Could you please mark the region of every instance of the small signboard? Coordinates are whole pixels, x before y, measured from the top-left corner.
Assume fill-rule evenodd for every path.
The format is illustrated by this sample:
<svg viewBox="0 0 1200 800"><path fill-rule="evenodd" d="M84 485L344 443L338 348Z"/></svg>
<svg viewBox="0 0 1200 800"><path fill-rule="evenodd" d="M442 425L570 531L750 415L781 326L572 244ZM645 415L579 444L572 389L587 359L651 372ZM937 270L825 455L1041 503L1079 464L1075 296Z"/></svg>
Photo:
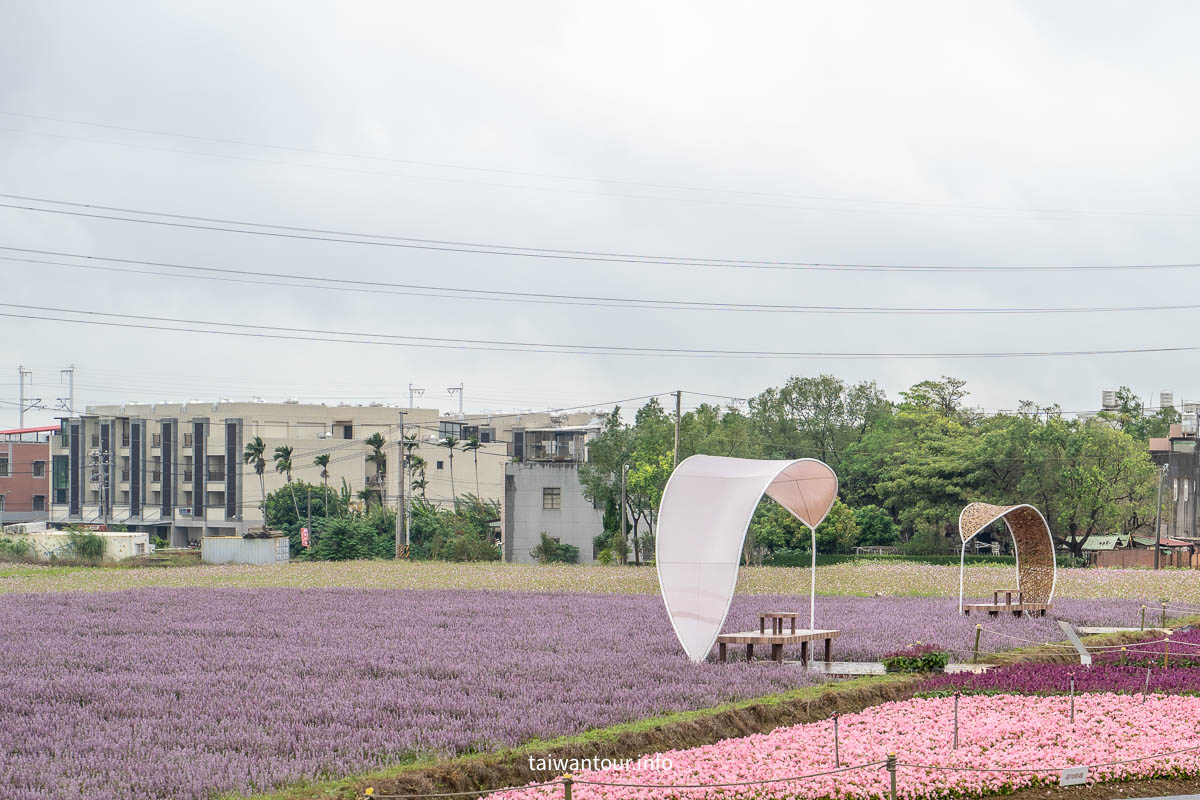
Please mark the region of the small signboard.
<svg viewBox="0 0 1200 800"><path fill-rule="evenodd" d="M1086 784L1088 775L1088 766L1083 766L1063 768L1060 779L1060 787L1065 787Z"/></svg>
<svg viewBox="0 0 1200 800"><path fill-rule="evenodd" d="M306 527L302 527L300 531L301 537L301 543L303 547L309 547L309 529Z"/></svg>

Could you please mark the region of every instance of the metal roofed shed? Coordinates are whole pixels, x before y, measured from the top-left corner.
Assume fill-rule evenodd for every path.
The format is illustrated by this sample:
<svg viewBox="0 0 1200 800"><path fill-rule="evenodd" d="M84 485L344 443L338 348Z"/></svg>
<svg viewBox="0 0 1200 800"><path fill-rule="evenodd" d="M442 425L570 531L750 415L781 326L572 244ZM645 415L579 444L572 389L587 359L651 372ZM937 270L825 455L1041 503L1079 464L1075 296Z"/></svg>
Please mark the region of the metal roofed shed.
<svg viewBox="0 0 1200 800"><path fill-rule="evenodd" d="M206 536L201 541L201 559L204 563L221 564L256 564L260 565L288 563L290 555L290 542L288 536L274 536L263 538L252 538L240 536Z"/></svg>

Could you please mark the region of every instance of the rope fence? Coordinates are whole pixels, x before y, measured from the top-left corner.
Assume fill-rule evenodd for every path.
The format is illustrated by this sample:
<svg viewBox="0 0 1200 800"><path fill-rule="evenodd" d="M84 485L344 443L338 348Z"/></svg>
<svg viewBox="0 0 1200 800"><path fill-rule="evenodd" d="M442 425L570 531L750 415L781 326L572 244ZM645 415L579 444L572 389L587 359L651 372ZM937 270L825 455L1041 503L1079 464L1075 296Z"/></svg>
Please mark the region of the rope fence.
<svg viewBox="0 0 1200 800"><path fill-rule="evenodd" d="M572 800L573 786L593 786L637 790L693 790L738 788L788 783L882 766L890 773L890 800L897 799L897 771L902 768L930 771L1033 774L1048 774L1061 772L1066 769L1084 767L1090 770L1164 758L1185 753L1200 751L1199 745L1151 755L1094 764L1049 765L1026 767L981 767L922 764L899 761L894 752L885 759L800 775L754 781L698 784L642 784L579 779L567 775L552 781L493 789L417 794L376 794L372 788L366 789L362 796L368 800L432 800L436 798L479 798L486 795L554 786L562 786L562 800ZM977 625L977 631L1001 638L1058 651L1047 653L1020 653L1022 659L1057 658L1079 652L1075 645L1040 641ZM1116 652L1166 655L1163 651L1142 649L1157 644L1179 647L1200 648L1200 643L1178 642L1168 637L1126 644L1084 646L1088 653ZM1184 615L1200 615L1200 609L1163 602L1158 609L1163 627L1168 613ZM1005 651L980 652L977 636L975 649L945 647L941 649L951 652L971 655L974 663L981 657L1003 655ZM1142 606L1142 629L1145 630L1145 612L1148 606Z"/></svg>
<svg viewBox="0 0 1200 800"><path fill-rule="evenodd" d="M1048 774L1061 773L1065 770L1082 767L1091 770L1165 758L1185 753L1200 751L1200 744L1151 755L1098 763L1015 767L978 767L912 763L900 761L895 753L891 753L886 760L877 760L855 765L801 775L752 781L701 784L623 783L578 779L570 775L551 781L496 789L484 789L465 792L418 794L376 794L372 788L365 789L363 796L367 800L419 800L438 798L477 796L555 786L563 786L563 800L572 800L573 786L593 786L634 789L698 790L763 786L793 782L847 772L882 766L889 772L890 786L890 800L897 799L897 771L902 768L938 772L969 772L1023 774Z"/></svg>

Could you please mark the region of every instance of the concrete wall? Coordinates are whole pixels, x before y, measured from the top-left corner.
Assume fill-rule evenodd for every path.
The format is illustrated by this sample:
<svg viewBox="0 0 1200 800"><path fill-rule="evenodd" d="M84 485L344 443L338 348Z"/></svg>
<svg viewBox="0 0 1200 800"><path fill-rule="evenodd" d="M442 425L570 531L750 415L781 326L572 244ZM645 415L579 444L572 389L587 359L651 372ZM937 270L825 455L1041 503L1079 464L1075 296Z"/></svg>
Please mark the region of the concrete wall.
<svg viewBox="0 0 1200 800"><path fill-rule="evenodd" d="M504 559L516 563L534 563L531 551L539 545L541 532L579 549L579 564L593 564L593 538L603 533L603 509L597 509L584 496L578 473L578 464L572 462L556 463L523 462L507 464L505 469L504 534ZM560 489L560 509L544 509L544 488Z"/></svg>
<svg viewBox="0 0 1200 800"><path fill-rule="evenodd" d="M1099 568L1137 568L1152 569L1154 565L1154 550L1150 548L1133 548L1094 552L1094 565ZM1160 567L1189 568L1200 568L1200 555L1195 555L1181 548L1173 548L1160 553Z"/></svg>
<svg viewBox="0 0 1200 800"><path fill-rule="evenodd" d="M144 555L150 552L148 533L133 531L97 532L104 540L105 544L104 561L116 561L135 556ZM52 554L62 557L71 557L71 553L67 552L69 541L69 533L58 530L50 530L11 538L28 540L34 553L40 559L49 559Z"/></svg>

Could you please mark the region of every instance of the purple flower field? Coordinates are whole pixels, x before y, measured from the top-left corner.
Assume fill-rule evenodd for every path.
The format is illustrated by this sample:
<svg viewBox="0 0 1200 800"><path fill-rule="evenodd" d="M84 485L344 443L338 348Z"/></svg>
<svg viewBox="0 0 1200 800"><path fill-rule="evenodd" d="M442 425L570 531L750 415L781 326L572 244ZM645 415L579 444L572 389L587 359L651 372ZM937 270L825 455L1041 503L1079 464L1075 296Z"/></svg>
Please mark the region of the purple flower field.
<svg viewBox="0 0 1200 800"><path fill-rule="evenodd" d="M1200 694L1200 630L1186 629L1172 633L1169 655L1164 666L1167 645L1157 634L1141 643L1128 644L1123 653L1120 648L1112 647L1093 654L1093 665L1020 663L1004 666L982 674L948 674L931 676L922 686L921 691L938 693L959 690L966 692L994 693L1051 694L1068 693L1072 676L1077 692L1141 693L1145 691L1175 694Z"/></svg>
<svg viewBox="0 0 1200 800"><path fill-rule="evenodd" d="M922 686L921 693L944 693L958 690L968 693L1061 694L1068 694L1072 675L1077 693L1115 693L1138 694L1148 689L1150 693L1185 694L1200 693L1200 667L1144 667L1097 664L1087 667L1076 664L1030 664L1022 663L995 669L983 674L945 674L932 676ZM1149 669L1149 681L1147 685L1147 669Z"/></svg>
<svg viewBox="0 0 1200 800"><path fill-rule="evenodd" d="M7 595L0 600L0 750L0 797L18 800L70 795L101 800L207 798L214 792L264 790L296 779L334 777L398 762L411 753L439 755L484 750L803 686L815 680L791 664L689 664L675 641L658 596L442 591L144 589L123 592ZM954 602L946 599L819 597L818 624L842 628L834 658L872 658L919 640L969 647L976 620L958 617ZM1077 622L1129 623L1137 614L1137 602L1073 601L1056 608ZM755 627L757 610L806 607L806 599L775 596L736 597L726 629ZM1040 640L1059 637L1052 620L986 621L988 628Z"/></svg>

